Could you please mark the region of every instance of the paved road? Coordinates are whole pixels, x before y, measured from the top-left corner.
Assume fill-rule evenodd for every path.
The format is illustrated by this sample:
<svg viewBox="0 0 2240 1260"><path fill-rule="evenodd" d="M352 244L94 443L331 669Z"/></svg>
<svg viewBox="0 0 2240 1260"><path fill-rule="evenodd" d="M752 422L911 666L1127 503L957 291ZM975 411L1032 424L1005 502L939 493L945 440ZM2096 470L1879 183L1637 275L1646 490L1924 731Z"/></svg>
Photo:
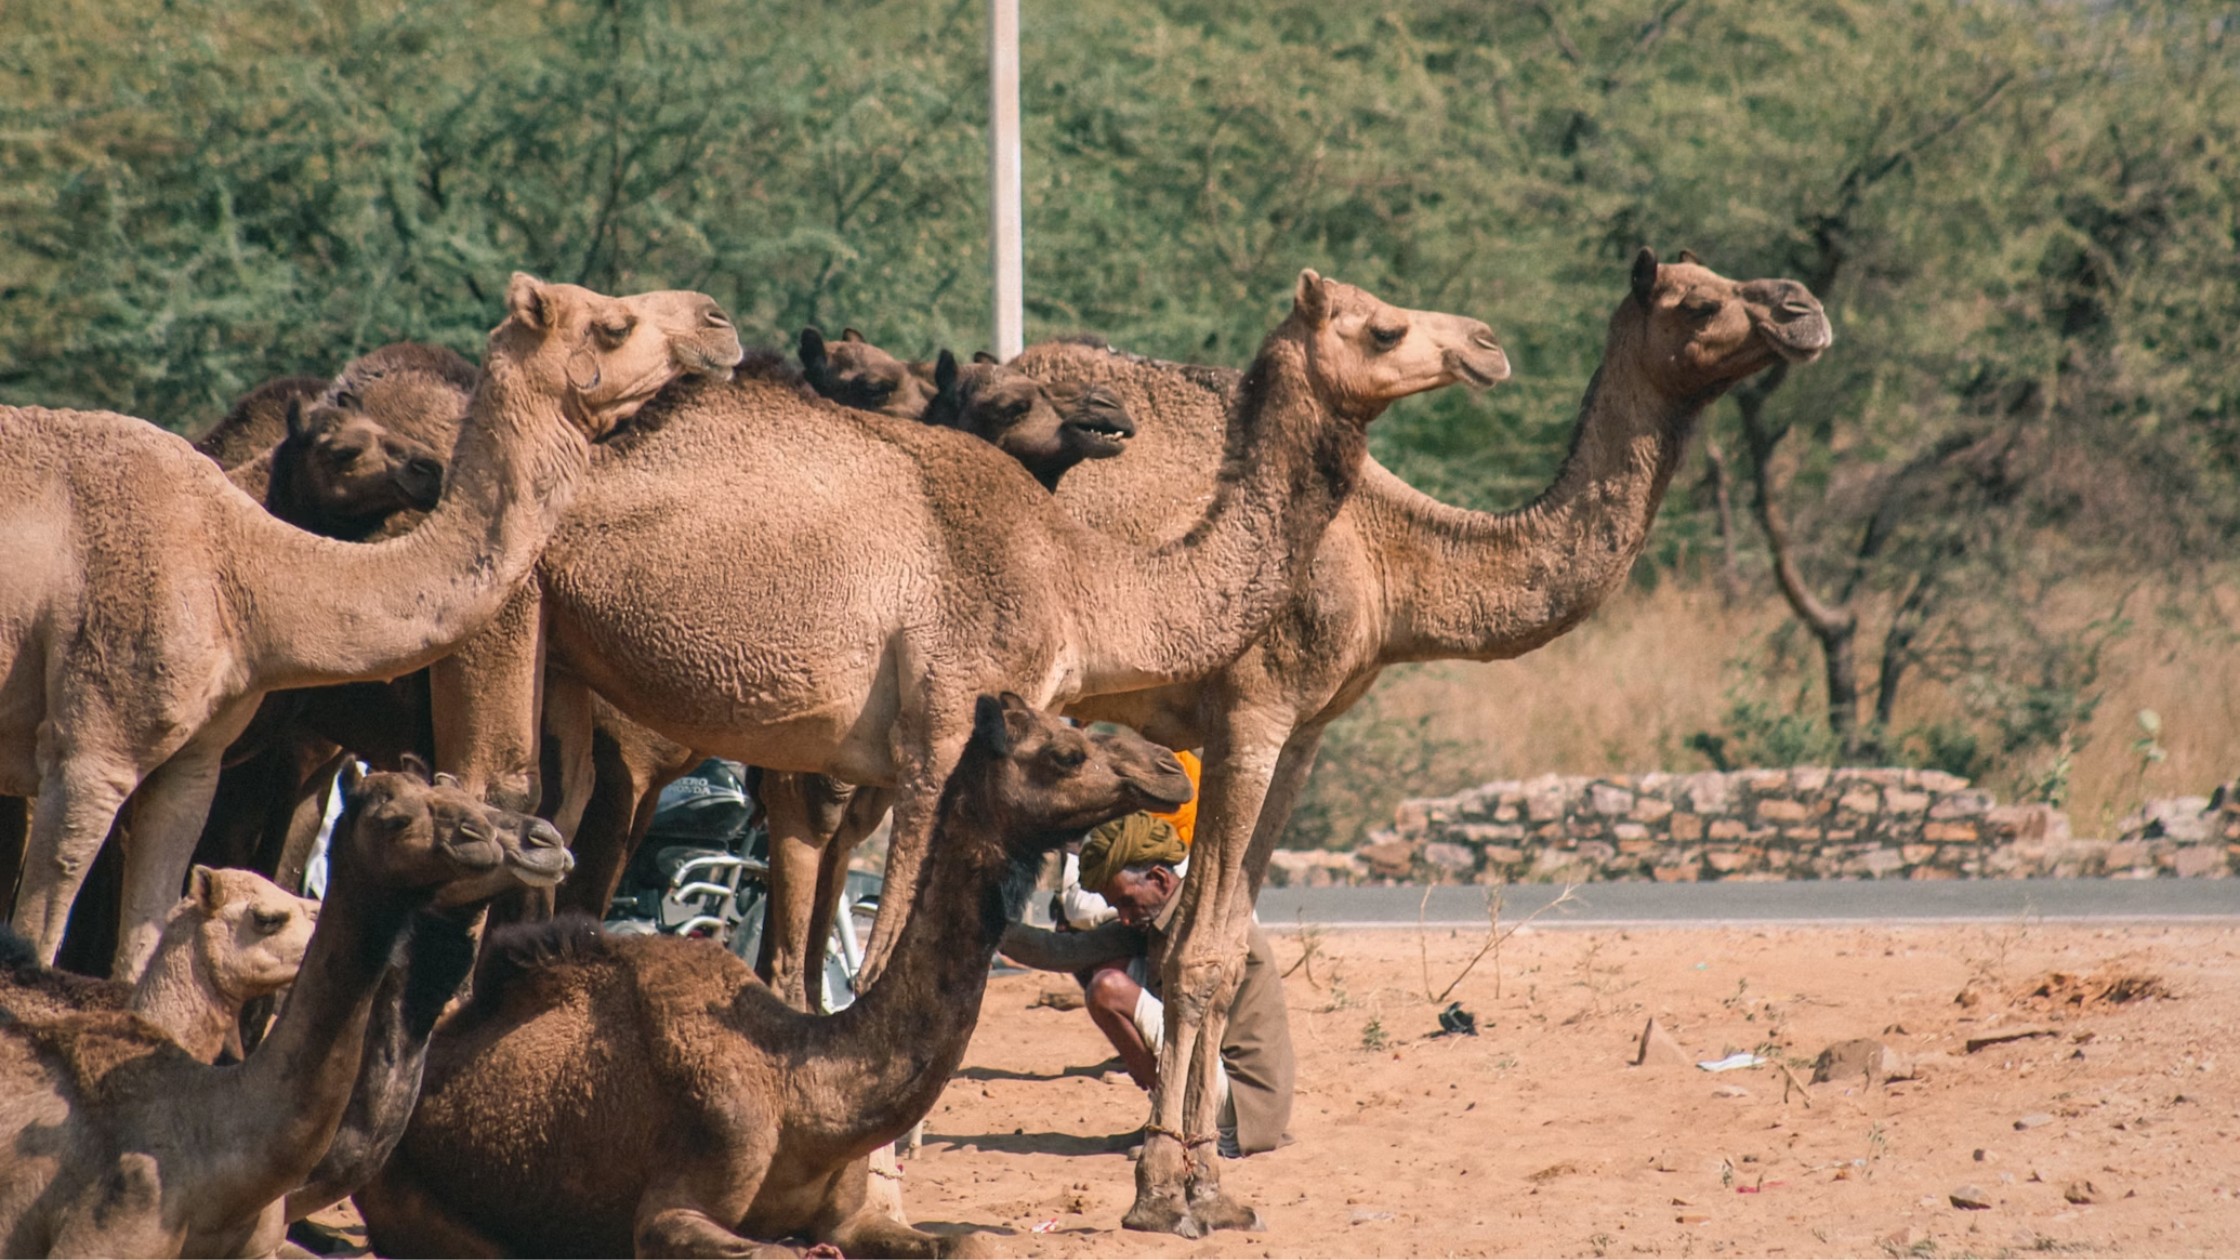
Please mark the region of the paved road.
<svg viewBox="0 0 2240 1260"><path fill-rule="evenodd" d="M1675 926L1721 923L1860 923L2048 921L2240 921L2240 880L2173 880L2046 879L1938 881L1806 881L1690 884L1606 883L1579 886L1570 902L1549 909L1533 921L1536 927L1640 925ZM1420 886L1264 889L1257 906L1259 921L1271 930L1293 929L1302 922L1332 928L1403 926L1416 924L1425 889ZM1486 921L1486 889L1443 885L1433 889L1423 912L1426 922L1442 926L1481 925ZM1547 885L1511 885L1504 891L1503 920L1512 924L1555 900L1561 888Z"/></svg>

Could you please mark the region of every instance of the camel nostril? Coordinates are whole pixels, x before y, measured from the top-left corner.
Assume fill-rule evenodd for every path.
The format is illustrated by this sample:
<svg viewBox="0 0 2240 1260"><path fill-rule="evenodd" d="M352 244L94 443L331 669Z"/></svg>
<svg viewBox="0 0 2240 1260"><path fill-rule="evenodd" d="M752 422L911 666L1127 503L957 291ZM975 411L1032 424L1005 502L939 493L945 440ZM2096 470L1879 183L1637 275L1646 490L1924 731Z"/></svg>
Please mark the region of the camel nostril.
<svg viewBox="0 0 2240 1260"><path fill-rule="evenodd" d="M1479 347L1492 350L1501 350L1499 344L1495 336L1489 329L1476 334L1472 338L1472 342Z"/></svg>
<svg viewBox="0 0 2240 1260"><path fill-rule="evenodd" d="M537 819L532 821L525 831L525 843L533 847L548 848L564 848L563 838L554 826L543 820Z"/></svg>

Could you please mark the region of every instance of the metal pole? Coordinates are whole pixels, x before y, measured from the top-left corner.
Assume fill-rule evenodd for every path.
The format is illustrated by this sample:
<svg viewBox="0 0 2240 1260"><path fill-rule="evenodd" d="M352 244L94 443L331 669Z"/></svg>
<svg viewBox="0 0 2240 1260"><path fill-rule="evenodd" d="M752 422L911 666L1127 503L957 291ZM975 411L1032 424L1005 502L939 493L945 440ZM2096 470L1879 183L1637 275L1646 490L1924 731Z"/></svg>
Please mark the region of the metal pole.
<svg viewBox="0 0 2240 1260"><path fill-rule="evenodd" d="M1008 361L1023 350L1023 257L1021 192L1022 170L1019 118L1018 0L989 0L990 128L990 236L993 301L993 349L998 359Z"/></svg>

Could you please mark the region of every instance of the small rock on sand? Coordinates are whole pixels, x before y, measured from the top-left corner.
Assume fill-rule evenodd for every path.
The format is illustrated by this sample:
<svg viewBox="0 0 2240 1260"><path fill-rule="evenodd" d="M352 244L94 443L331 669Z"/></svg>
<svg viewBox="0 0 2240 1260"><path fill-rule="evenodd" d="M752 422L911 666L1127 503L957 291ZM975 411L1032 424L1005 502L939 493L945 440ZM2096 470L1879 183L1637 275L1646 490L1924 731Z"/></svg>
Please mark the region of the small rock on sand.
<svg viewBox="0 0 2240 1260"><path fill-rule="evenodd" d="M1733 1099L1745 1099L1751 1097L1751 1093L1748 1089L1741 1086L1729 1084L1723 1084L1714 1088L1713 1093L1717 1097Z"/></svg>
<svg viewBox="0 0 2240 1260"><path fill-rule="evenodd" d="M2081 1205L2092 1204L2099 1201L2101 1193L2093 1182L2083 1179L2072 1181L2064 1190L2064 1197L2069 1203Z"/></svg>
<svg viewBox="0 0 2240 1260"><path fill-rule="evenodd" d="M2052 1123L2055 1118L2049 1113L2032 1113L2015 1120L2013 1124L2014 1129L2021 1131L2037 1128Z"/></svg>
<svg viewBox="0 0 2240 1260"><path fill-rule="evenodd" d="M1644 1027L1633 1063L1637 1066L1687 1066L1691 1061L1688 1055L1656 1019L1651 1018Z"/></svg>
<svg viewBox="0 0 2240 1260"><path fill-rule="evenodd" d="M1827 1046L1817 1058L1811 1079L1814 1084L1863 1076L1870 1082L1912 1079L1914 1072L1913 1065L1903 1053L1874 1038L1856 1038Z"/></svg>
<svg viewBox="0 0 2240 1260"><path fill-rule="evenodd" d="M1955 1188L1949 1193L1948 1197L1953 1206L1965 1210L1987 1210L1993 1205L1987 1195L1982 1189L1972 1184L1967 1184Z"/></svg>

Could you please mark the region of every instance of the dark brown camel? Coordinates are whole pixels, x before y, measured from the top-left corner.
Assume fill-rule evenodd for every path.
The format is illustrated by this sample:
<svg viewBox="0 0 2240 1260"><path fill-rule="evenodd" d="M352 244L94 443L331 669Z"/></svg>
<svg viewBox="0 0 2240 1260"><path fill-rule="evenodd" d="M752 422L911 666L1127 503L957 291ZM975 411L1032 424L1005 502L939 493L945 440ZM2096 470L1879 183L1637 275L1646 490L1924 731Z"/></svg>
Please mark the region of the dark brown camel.
<svg viewBox="0 0 2240 1260"><path fill-rule="evenodd" d="M955 1255L959 1242L902 1226L865 1204L863 1160L926 1115L957 1065L975 1024L996 943L1024 903L1042 856L1085 828L1132 810L1168 807L1189 797L1190 784L1171 754L1131 734L1090 735L1009 696L979 698L968 745L945 784L918 899L885 976L844 1013L809 1017L776 1000L737 959L706 943L662 937L604 937L583 919L513 930L492 940L468 1006L438 1030L419 1110L389 1165L358 1199L375 1248L386 1255L753 1255L759 1241L798 1237L855 1255Z"/></svg>

